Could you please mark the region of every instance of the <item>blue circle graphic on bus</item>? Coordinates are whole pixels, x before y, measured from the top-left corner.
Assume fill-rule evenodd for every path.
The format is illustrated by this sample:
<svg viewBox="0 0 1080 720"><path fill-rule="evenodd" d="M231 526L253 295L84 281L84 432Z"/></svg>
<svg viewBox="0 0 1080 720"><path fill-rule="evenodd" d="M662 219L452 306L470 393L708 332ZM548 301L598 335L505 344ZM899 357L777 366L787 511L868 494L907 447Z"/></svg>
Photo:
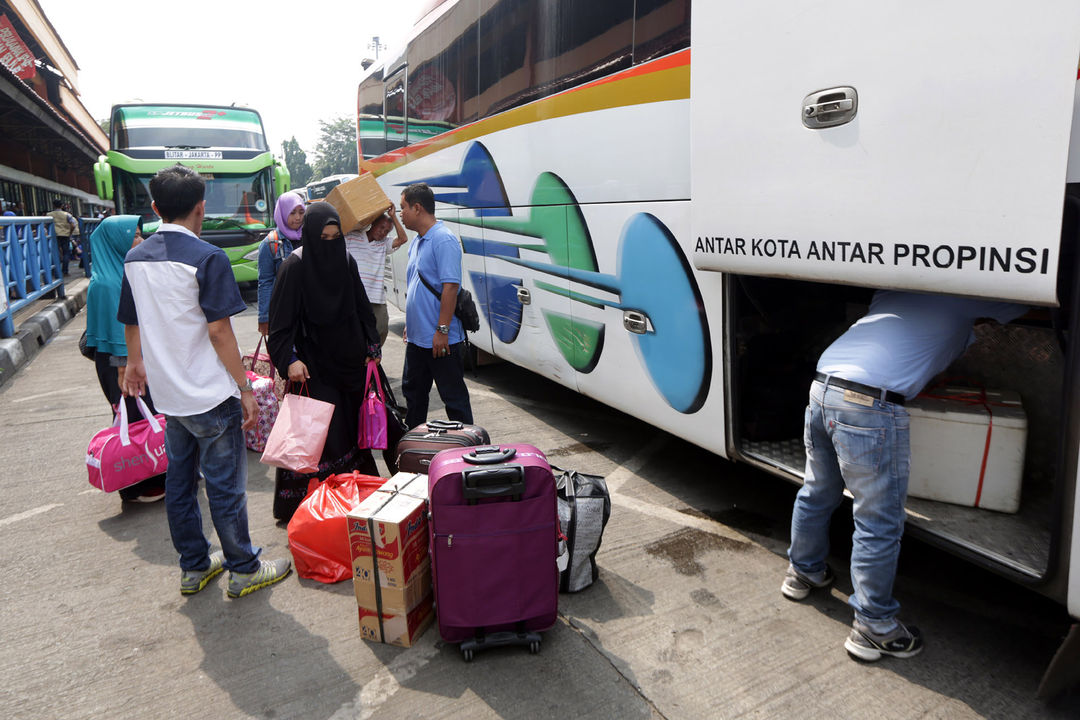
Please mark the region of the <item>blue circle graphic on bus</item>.
<svg viewBox="0 0 1080 720"><path fill-rule="evenodd" d="M672 408L684 413L696 412L704 404L711 372L711 345L704 315L704 303L684 255L667 227L651 214L640 213L631 218L624 229L620 244L617 275L622 309L643 312L651 326L644 334L632 334L651 379Z"/></svg>

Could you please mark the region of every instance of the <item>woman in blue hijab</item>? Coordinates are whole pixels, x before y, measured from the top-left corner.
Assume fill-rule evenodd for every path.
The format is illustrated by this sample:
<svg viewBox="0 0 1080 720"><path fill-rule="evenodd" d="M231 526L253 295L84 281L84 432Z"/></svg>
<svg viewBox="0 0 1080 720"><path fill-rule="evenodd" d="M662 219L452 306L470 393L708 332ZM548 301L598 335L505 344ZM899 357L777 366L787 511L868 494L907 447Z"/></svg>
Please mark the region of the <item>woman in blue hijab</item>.
<svg viewBox="0 0 1080 720"><path fill-rule="evenodd" d="M118 408L121 398L120 381L126 366L127 352L123 326L117 319L124 269L124 260L128 251L141 240L141 217L133 215L118 215L103 219L90 236L93 255L91 278L87 293L87 318L86 347L94 350L95 364L100 386L112 409ZM164 498L164 475L159 475L119 491L122 500L130 502L152 502ZM132 398L127 398L128 417L134 420L141 419L140 411ZM149 390L142 396L149 408L154 412Z"/></svg>

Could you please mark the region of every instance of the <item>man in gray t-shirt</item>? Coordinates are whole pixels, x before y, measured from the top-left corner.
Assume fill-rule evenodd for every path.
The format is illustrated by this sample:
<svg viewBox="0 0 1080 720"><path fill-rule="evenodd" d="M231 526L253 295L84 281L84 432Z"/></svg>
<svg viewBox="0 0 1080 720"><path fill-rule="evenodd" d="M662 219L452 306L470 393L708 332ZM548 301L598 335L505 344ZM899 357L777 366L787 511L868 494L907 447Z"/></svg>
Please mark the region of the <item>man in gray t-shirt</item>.
<svg viewBox="0 0 1080 720"><path fill-rule="evenodd" d="M856 615L845 647L854 658L872 662L884 655L909 658L923 649L919 631L896 620L900 607L892 592L904 523L910 458L909 419L903 403L919 394L934 376L944 370L974 341L973 324L983 318L1005 323L1025 313L1025 306L972 299L878 290L867 313L821 355L806 412L804 436L807 457L804 484L796 498L792 520L790 563L781 591L787 599L802 600L813 588L826 587L834 579L827 565L829 521L846 488L854 495L853 511L855 527L851 562L852 594L848 600Z"/></svg>

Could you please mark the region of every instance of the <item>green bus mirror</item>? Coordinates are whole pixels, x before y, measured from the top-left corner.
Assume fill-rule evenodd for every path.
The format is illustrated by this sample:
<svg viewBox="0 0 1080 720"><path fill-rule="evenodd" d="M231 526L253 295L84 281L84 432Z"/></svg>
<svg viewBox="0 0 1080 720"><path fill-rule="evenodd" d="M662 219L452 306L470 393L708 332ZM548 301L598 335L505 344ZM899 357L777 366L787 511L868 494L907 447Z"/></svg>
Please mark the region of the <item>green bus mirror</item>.
<svg viewBox="0 0 1080 720"><path fill-rule="evenodd" d="M287 192L291 189L291 178L288 168L278 161L275 161L274 168L276 192L279 196Z"/></svg>
<svg viewBox="0 0 1080 720"><path fill-rule="evenodd" d="M113 188L112 171L110 163L105 155L101 155L93 167L96 190L99 197L105 200L111 200L113 197Z"/></svg>

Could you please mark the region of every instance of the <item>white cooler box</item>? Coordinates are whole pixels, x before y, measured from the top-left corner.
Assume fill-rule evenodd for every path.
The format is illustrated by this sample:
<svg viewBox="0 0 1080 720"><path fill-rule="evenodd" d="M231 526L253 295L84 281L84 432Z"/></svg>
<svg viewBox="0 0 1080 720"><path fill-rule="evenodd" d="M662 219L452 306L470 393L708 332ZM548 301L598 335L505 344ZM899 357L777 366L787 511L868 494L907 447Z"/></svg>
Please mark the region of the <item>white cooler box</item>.
<svg viewBox="0 0 1080 720"><path fill-rule="evenodd" d="M986 390L986 399L990 410L979 400L981 392L969 388L947 387L933 390L934 397L920 396L905 405L910 415L911 464L908 496L1010 513L1019 510L1027 428L1027 420L1018 394L1014 392ZM990 445L980 491L979 487L988 430L990 428Z"/></svg>

